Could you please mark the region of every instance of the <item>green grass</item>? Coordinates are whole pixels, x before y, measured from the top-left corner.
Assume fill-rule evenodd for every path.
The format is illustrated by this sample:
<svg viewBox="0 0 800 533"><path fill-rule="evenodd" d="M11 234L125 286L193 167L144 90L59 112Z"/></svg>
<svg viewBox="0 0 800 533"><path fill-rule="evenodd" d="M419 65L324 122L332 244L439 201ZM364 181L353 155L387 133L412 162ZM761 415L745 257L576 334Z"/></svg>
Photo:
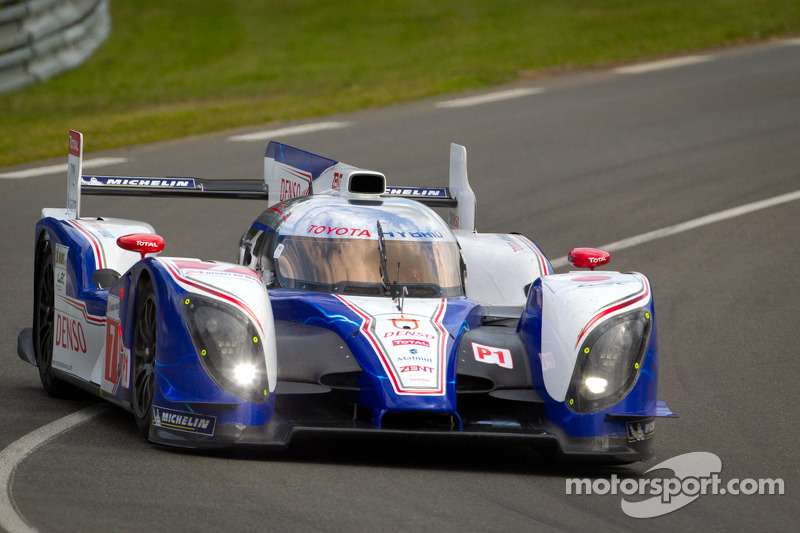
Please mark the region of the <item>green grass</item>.
<svg viewBox="0 0 800 533"><path fill-rule="evenodd" d="M64 154L68 128L80 129L86 136L88 152L226 129L379 106L440 94L504 83L543 69L603 64L768 38L800 31L800 3L796 0L408 0L339 1L327 0L221 1L179 0L111 0L113 26L110 38L85 65L56 78L0 97L0 167Z"/></svg>

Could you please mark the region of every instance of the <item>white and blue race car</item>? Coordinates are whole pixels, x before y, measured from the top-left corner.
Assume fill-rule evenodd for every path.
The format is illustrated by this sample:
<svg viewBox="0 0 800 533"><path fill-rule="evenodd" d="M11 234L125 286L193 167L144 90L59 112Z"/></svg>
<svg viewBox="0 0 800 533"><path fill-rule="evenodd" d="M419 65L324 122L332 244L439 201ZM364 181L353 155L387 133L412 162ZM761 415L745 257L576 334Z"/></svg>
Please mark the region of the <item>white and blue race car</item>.
<svg viewBox="0 0 800 533"><path fill-rule="evenodd" d="M266 150L263 180L234 181L187 178L142 178L81 175L83 136L71 130L67 209L44 209L36 228L33 325L18 335L18 354L37 367L46 392L57 396L78 385L132 412L141 434L152 442L183 447L211 448L243 443L283 449L300 433L321 437L335 433L381 438L505 439L528 443L566 458L621 463L653 458L654 418L674 415L656 398L658 365L655 314L650 283L643 274L593 270L610 260L602 250L582 248L569 252L573 266L592 270L557 274L536 244L522 234L478 234L474 228L476 202L467 180L465 148L451 145L449 188L387 187L385 176L271 141ZM81 194L263 198L267 206L241 237L237 264L160 256L165 241L145 222L79 215ZM430 207L447 209L446 221Z"/></svg>

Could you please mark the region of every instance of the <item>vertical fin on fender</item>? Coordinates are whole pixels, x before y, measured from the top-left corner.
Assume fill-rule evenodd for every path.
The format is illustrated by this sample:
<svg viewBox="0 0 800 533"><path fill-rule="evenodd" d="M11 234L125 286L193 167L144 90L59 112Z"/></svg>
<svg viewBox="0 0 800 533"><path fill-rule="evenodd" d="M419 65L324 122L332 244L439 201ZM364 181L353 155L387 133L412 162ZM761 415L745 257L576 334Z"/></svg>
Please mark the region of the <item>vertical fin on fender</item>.
<svg viewBox="0 0 800 533"><path fill-rule="evenodd" d="M69 135L68 175L67 194L67 214L70 219L76 219L80 217L80 207L82 164L83 142L83 137L82 133L70 129Z"/></svg>
<svg viewBox="0 0 800 533"><path fill-rule="evenodd" d="M476 198L468 182L466 148L455 143L451 144L449 185L450 195L458 201L457 207L449 209L449 225L454 229L475 232Z"/></svg>

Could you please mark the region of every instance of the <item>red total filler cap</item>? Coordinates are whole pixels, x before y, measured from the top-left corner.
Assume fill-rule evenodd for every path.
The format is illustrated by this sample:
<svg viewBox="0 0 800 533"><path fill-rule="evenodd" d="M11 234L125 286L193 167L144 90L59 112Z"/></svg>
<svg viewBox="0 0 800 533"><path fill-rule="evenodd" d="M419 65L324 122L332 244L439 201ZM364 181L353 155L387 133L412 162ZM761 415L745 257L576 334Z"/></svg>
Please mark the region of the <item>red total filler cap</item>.
<svg viewBox="0 0 800 533"><path fill-rule="evenodd" d="M121 236L117 240L117 245L123 249L140 253L142 260L147 254L154 253L159 253L165 248L165 242L161 235L145 233L138 233Z"/></svg>
<svg viewBox="0 0 800 533"><path fill-rule="evenodd" d="M571 265L577 268L588 268L593 271L596 267L606 264L610 261L610 254L603 250L592 248L573 248L568 255L568 260Z"/></svg>

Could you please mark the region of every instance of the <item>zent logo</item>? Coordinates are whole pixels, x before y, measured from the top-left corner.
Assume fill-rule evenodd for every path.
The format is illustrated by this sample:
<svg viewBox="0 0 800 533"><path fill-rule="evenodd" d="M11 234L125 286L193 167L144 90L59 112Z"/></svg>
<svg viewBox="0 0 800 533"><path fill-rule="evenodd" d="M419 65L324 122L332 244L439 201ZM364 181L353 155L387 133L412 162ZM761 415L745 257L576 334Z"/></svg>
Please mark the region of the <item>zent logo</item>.
<svg viewBox="0 0 800 533"><path fill-rule="evenodd" d="M410 372L420 372L433 373L434 369L430 366L410 365L407 366L402 366L400 370L401 373Z"/></svg>

